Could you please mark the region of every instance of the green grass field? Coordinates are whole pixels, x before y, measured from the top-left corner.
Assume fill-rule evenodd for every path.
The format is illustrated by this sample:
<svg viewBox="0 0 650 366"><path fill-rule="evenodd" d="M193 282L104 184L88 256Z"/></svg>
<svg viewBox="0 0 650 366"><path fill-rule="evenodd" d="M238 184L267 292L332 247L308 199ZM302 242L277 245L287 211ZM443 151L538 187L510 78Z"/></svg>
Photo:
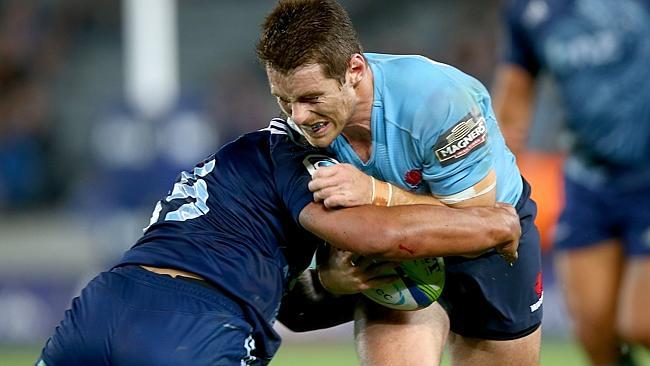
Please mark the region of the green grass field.
<svg viewBox="0 0 650 366"><path fill-rule="evenodd" d="M306 345L286 344L280 350L271 364L271 366L296 366L300 365L319 366L351 366L358 365L354 349L352 344L326 345ZM550 340L544 339L542 346L541 366L584 366L588 365L585 358L579 349L571 341ZM650 366L650 353L638 349L636 353L639 362L639 366ZM443 357L443 366L450 366L449 360Z"/></svg>
<svg viewBox="0 0 650 366"><path fill-rule="evenodd" d="M316 345L312 344L299 344L286 342L280 350L270 366L333 366L353 366L358 364L352 344L335 344L329 343ZM542 366L578 366L587 365L583 356L573 343L556 340L544 340L542 348ZM0 366L24 366L33 364L40 350L40 347L0 347ZM650 366L650 352L637 350L636 354L640 362L640 366ZM443 365L449 366L448 360L443 360Z"/></svg>

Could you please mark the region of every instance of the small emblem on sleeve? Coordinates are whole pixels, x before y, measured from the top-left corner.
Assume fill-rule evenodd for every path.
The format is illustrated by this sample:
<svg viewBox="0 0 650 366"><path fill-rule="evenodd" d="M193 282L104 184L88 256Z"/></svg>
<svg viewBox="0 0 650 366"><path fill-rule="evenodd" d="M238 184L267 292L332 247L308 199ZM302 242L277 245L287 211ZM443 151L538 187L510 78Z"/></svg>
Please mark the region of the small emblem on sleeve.
<svg viewBox="0 0 650 366"><path fill-rule="evenodd" d="M312 176L318 168L325 166L329 166L331 165L338 164L338 161L330 157L325 155L316 154L312 154L307 156L303 160L303 164L307 169L310 175Z"/></svg>
<svg viewBox="0 0 650 366"><path fill-rule="evenodd" d="M422 180L422 171L419 169L413 169L406 172L404 178L405 182L412 188L417 188L420 184Z"/></svg>
<svg viewBox="0 0 650 366"><path fill-rule="evenodd" d="M434 146L434 151L437 158L443 166L449 165L458 161L464 158L474 150L485 144L487 140L487 129L485 119L483 116L477 113L469 113L458 122L455 126L443 133Z"/></svg>

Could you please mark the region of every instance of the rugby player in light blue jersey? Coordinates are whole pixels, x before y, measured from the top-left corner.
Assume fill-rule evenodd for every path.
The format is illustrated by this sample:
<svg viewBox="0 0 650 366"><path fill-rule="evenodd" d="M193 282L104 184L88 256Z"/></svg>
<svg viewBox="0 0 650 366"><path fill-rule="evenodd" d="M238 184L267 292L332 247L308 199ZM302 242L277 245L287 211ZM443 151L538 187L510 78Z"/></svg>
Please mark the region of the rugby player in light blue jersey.
<svg viewBox="0 0 650 366"><path fill-rule="evenodd" d="M330 211L314 201L307 185L319 162L331 160L323 150L297 143L298 137L282 119L273 119L267 128L243 135L188 171L181 173L167 196L156 204L150 223L142 236L111 269L98 275L82 290L44 347L37 366L79 366L98 365L131 366L230 365L267 365L281 342L273 327L276 318L297 331L329 326L348 320L355 302L330 298L329 307L340 309L338 315L321 311L322 301L310 303L299 286L292 288L310 262L317 247L325 240L334 246L362 253L371 258L406 259L467 252L496 247L509 259L517 248L520 226L513 208L508 205L460 210L431 206L409 207L360 207ZM281 301L288 292L289 308L279 312ZM451 216L457 225L446 227L441 218ZM414 252L404 252L400 246L414 247ZM475 225L481 229L469 232L466 228ZM425 219L432 215L438 217L434 223ZM474 235L472 242L463 240L468 235ZM385 280L368 274L380 283Z"/></svg>
<svg viewBox="0 0 650 366"><path fill-rule="evenodd" d="M309 186L316 201L323 201L326 207L354 206L372 203L391 206L418 203L442 203L453 207L494 205L497 200L515 205L521 218L523 236L520 240L519 260L511 267L493 251L476 253L471 257L446 257L446 286L438 304L418 312L400 313L370 303L357 321L357 348L363 364L382 365L421 365L438 364L447 338L454 365L538 365L541 339L542 293L539 235L533 223L537 208L530 198L530 188L520 175L514 157L506 147L498 127L487 91L478 81L454 68L422 57L363 53L348 15L337 2L322 0L281 1L266 18L257 50L268 76L271 92L296 129L313 145L332 148L345 164L323 168L316 172ZM321 279L331 291L345 281L329 277Z"/></svg>
<svg viewBox="0 0 650 366"><path fill-rule="evenodd" d="M537 76L546 73L554 79L563 103L567 126L573 141L564 169L565 207L558 224L554 246L558 271L569 309L575 324L574 332L594 365L632 365L621 343L639 344L650 347L650 244L650 114L650 1L644 0L544 0L515 0L508 3L505 14L508 33L505 57L497 73L494 105L509 146L517 153L524 149L528 135Z"/></svg>

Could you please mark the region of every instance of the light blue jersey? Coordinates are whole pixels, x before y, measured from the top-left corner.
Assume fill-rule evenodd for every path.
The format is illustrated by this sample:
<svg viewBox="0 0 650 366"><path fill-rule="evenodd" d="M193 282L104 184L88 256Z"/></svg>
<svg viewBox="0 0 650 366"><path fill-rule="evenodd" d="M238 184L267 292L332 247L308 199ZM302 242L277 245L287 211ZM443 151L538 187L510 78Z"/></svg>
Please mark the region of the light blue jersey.
<svg viewBox="0 0 650 366"><path fill-rule="evenodd" d="M497 201L515 204L521 195L522 181L514 157L506 146L492 109L489 94L480 82L455 68L420 56L365 53L365 56L372 70L374 79L374 96L371 121L372 141L372 154L366 163L362 162L343 136L339 136L331 145L341 161L353 164L365 173L417 193L428 193L438 196L450 196L465 191L486 177L490 170L495 170L497 178Z"/></svg>

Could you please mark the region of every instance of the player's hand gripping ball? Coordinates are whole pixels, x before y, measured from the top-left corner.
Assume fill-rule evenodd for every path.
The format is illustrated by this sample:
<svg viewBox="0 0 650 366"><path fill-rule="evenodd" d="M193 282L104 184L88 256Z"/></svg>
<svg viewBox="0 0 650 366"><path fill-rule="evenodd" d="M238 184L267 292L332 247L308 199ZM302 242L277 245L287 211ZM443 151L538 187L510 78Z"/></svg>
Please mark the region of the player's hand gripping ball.
<svg viewBox="0 0 650 366"><path fill-rule="evenodd" d="M441 294L444 287L445 279L445 271L443 259L438 257L412 260L402 262L399 266L394 269L400 279L392 283L380 287L367 290L362 292L365 296L382 305L397 310L416 310L424 308L430 305L438 299Z"/></svg>

